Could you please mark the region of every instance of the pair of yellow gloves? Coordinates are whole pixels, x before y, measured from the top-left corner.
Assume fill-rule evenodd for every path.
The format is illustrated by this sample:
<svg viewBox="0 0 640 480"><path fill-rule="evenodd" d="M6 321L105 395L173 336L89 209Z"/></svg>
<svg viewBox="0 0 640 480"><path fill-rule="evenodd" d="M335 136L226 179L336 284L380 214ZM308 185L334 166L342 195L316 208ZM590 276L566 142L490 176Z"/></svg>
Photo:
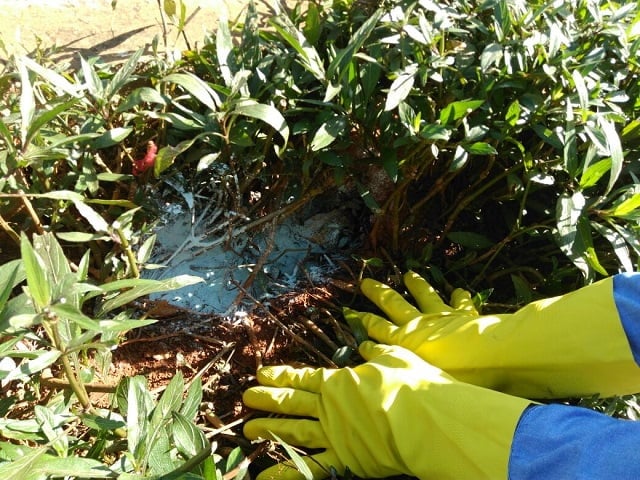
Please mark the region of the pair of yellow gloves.
<svg viewBox="0 0 640 480"><path fill-rule="evenodd" d="M525 398L541 399L635 393L640 390L640 372L617 308L612 277L561 297L534 302L512 314L480 316L466 291L455 290L448 306L422 277L410 271L403 278L417 308L388 286L365 278L360 290L388 316L389 320L375 314L345 310L347 320L361 322L375 342L362 342L359 350L366 362L354 368L331 369L295 368L287 366L264 367L258 371L259 386L247 389L243 400L249 407L300 418L262 418L249 421L243 431L249 439L278 437L288 443L322 451L304 458L315 479L329 476L332 468L341 475L348 469L359 477L383 477L406 473L424 479L507 479L512 438L524 411L533 403ZM302 479L302 475L289 461L264 470L258 478Z"/></svg>

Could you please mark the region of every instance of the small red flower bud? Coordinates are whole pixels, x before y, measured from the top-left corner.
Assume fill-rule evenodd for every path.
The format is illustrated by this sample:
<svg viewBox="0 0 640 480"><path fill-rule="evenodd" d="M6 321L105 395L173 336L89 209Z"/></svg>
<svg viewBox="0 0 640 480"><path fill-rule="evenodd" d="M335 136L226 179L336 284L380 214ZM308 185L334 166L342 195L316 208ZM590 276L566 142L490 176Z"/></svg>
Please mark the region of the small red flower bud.
<svg viewBox="0 0 640 480"><path fill-rule="evenodd" d="M152 141L147 142L147 150L145 156L142 158L134 161L133 168L133 175L138 176L154 166L154 164L158 149L157 145Z"/></svg>

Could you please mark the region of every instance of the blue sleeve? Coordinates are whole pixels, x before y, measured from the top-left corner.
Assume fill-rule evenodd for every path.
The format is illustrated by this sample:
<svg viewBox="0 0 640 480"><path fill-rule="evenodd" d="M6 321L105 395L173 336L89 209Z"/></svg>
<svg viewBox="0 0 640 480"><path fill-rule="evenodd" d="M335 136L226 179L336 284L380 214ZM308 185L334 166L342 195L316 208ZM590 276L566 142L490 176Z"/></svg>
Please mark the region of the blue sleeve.
<svg viewBox="0 0 640 480"><path fill-rule="evenodd" d="M614 299L622 325L630 345L636 364L640 365L640 273L629 273L625 274L619 274L613 277L613 285Z"/></svg>
<svg viewBox="0 0 640 480"><path fill-rule="evenodd" d="M574 480L609 480L640 479L640 461L638 461L638 452L640 448L640 422L615 419L588 409L563 405L537 405L528 408L522 415L514 435L509 463L509 480L569 479Z"/></svg>

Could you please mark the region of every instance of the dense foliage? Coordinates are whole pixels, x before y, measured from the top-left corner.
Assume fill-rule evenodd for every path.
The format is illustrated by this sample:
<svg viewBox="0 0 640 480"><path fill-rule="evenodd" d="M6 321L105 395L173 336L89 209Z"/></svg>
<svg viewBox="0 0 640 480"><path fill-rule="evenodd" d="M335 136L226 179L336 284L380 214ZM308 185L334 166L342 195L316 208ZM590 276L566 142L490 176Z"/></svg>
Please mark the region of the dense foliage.
<svg viewBox="0 0 640 480"><path fill-rule="evenodd" d="M276 10L263 25L252 4L241 22L221 22L201 49L185 51L180 58L161 55L158 39L147 56L141 49L120 66L80 57L77 70L62 68L40 52L33 58L13 58L0 73L0 248L0 351L2 388L19 388L23 397L2 399L0 472L11 478L87 477L96 478L217 478L235 468L241 456L237 451L227 461L209 455L213 447L195 426L200 395L197 380L188 387L178 375L157 400L138 377L119 385L111 411L95 409L84 388L98 373L85 365L88 351L108 367L110 350L125 332L146 323L131 318L126 306L133 298L196 281L189 277L157 282L139 279L154 245L150 232L159 207L148 193L167 183L187 185L194 199L216 197L222 216L210 235L223 240L285 216L327 191L347 192L360 199L369 213L361 224L366 240L358 253L424 272L438 287L465 286L506 304L523 303L538 295L560 293L606 274L637 269L640 256L640 100L640 11L636 3L589 0L384 1L320 0ZM40 381L50 367L63 371L67 383L41 404L37 404ZM593 403L602 409L637 412L635 401ZM165 13L184 26L186 12L165 1ZM36 406L29 419L17 405L24 401Z"/></svg>

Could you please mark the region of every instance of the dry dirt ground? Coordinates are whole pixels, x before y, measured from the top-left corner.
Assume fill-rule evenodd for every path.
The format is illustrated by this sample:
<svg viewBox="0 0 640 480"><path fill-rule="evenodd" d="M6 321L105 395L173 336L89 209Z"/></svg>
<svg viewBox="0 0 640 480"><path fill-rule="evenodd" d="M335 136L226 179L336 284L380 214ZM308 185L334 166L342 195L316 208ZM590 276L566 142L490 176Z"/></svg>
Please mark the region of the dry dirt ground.
<svg viewBox="0 0 640 480"><path fill-rule="evenodd" d="M0 60L12 54L22 55L33 51L39 46L45 48L56 46L63 60L70 60L79 53L86 57L98 55L107 60L117 60L125 57L131 52L151 42L154 36L163 32L163 22L157 0L117 0L114 9L111 0L0 0L0 39L4 44L4 49L0 49ZM186 36L191 47L201 44L205 34L215 28L219 18L224 17L234 19L241 15L248 1L244 0L183 0L186 6L187 18ZM185 47L185 39L177 34L176 28L171 25L171 20L165 16L164 22L169 32L168 39L168 48L181 49ZM255 1L258 8L264 11L268 8L266 3Z"/></svg>

